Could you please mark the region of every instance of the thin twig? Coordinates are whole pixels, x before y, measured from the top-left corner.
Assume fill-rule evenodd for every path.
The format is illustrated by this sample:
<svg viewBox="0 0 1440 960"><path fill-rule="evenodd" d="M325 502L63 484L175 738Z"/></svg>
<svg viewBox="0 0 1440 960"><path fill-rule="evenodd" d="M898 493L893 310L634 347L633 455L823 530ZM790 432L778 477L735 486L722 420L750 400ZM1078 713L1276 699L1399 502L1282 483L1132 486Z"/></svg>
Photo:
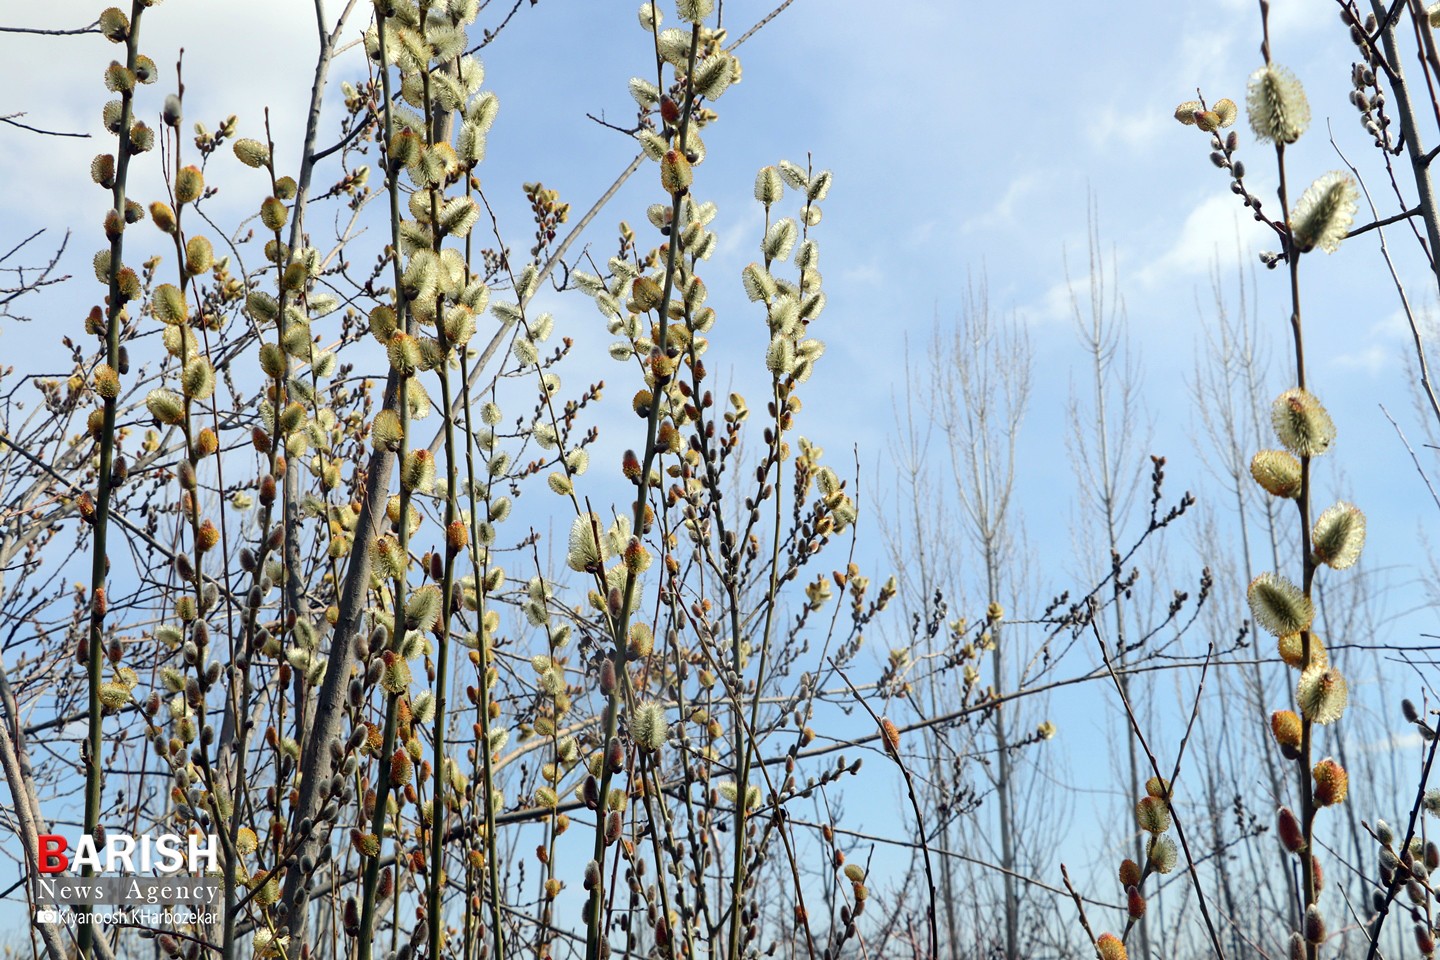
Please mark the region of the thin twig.
<svg viewBox="0 0 1440 960"><path fill-rule="evenodd" d="M14 118L27 115L23 112L4 116L0 116L0 121L22 129L43 135L50 136L72 138L91 138L91 133L76 133L48 130L22 123Z"/></svg>
<svg viewBox="0 0 1440 960"><path fill-rule="evenodd" d="M85 27L73 29L52 29L0 26L0 33L10 33L47 36L68 36L100 33L98 26L99 20L97 19Z"/></svg>
<svg viewBox="0 0 1440 960"><path fill-rule="evenodd" d="M1062 861L1061 866L1062 878L1066 888L1076 905L1079 915L1079 920L1093 946L1096 942L1096 937L1085 913L1083 899L1074 886L1069 876L1067 866Z"/></svg>
<svg viewBox="0 0 1440 960"><path fill-rule="evenodd" d="M1430 742L1407 825L1405 837L1399 847L1402 851L1407 850L1415 834L1416 826L1422 806L1430 773L1440 742L1440 738L1434 738ZM1399 891L1406 888L1404 883L1389 884L1383 901L1376 912L1374 923L1375 936L1371 939L1364 960L1375 960L1379 949L1379 931L1383 926L1391 905Z"/></svg>
<svg viewBox="0 0 1440 960"><path fill-rule="evenodd" d="M905 781L911 806L916 818L916 826L929 892L929 908L926 912L929 936L930 960L939 960L938 928L935 907L938 901L929 847L925 837L925 821L915 790L913 778L905 765L898 749L899 737L893 723L877 715L865 699L861 697L837 662L832 658L831 664L863 709L871 716L884 739L887 754L900 770Z"/></svg>
<svg viewBox="0 0 1440 960"><path fill-rule="evenodd" d="M644 153L637 154L558 245L552 255L540 269L532 288L537 290L549 277L573 244L630 177L639 169L644 160ZM465 388L475 389L494 355L513 329L513 324L504 323L479 354ZM439 429L429 445L431 456L437 455L443 442L444 430ZM457 391L457 399L448 413L452 420L459 416L459 406L466 391ZM519 304L522 311L528 304L530 297L524 297Z"/></svg>
<svg viewBox="0 0 1440 960"><path fill-rule="evenodd" d="M1416 207L1386 218L1378 219L1353 230L1346 234L1347 239L1355 237L1378 228L1400 222L1421 214L1420 208Z"/></svg>
<svg viewBox="0 0 1440 960"><path fill-rule="evenodd" d="M1019 871L1008 870L988 859L974 857L954 850L931 846L929 851L937 856L958 860L996 872L1009 875L1026 884L1053 894L1066 895L1066 891ZM832 833L891 846L919 850L923 848L921 843L882 836L834 826L829 826ZM1081 900L1094 906L1117 910L1127 909L1124 904L1109 902L1081 895ZM787 817L787 822L793 826L817 829L823 829L825 825ZM1073 888L1068 895L1075 896Z"/></svg>
<svg viewBox="0 0 1440 960"><path fill-rule="evenodd" d="M1174 781L1178 776L1185 745L1198 715L1199 704L1214 647L1212 642L1208 648L1195 696L1190 719L1172 773L1166 800L1180 845L1184 853L1199 907L1217 957L1224 960L1225 953L1209 911L1207 899L1195 868L1195 862L1188 845L1180 818L1173 805ZM1114 683L1130 724L1157 778L1162 776L1156 757L1150 747L1118 676L1114 671L1093 616L1090 625L1101 655Z"/></svg>
<svg viewBox="0 0 1440 960"><path fill-rule="evenodd" d="M768 14L762 18L746 31L733 43L726 48L727 53L739 47L752 37L777 17L795 1L793 0L785 0Z"/></svg>
<svg viewBox="0 0 1440 960"><path fill-rule="evenodd" d="M1385 407L1383 403L1379 405L1383 414L1392 425L1414 464L1419 475L1437 506L1440 507L1440 497L1423 468L1414 450L1399 425Z"/></svg>
<svg viewBox="0 0 1440 960"><path fill-rule="evenodd" d="M1437 421L1440 422L1440 398L1437 398L1431 381L1424 337L1386 243L1383 230L1378 230L1377 235L1382 256L1386 263L1410 329L1414 345L1421 388ZM1373 217L1377 215L1377 209L1366 184L1355 165L1351 163L1336 143L1332 132L1330 138L1331 143L1337 154L1351 171L1365 196ZM1386 222L1377 219L1373 226L1382 226ZM1423 214L1423 206L1409 212L1419 211ZM1395 218L1390 218L1389 222L1395 222Z"/></svg>

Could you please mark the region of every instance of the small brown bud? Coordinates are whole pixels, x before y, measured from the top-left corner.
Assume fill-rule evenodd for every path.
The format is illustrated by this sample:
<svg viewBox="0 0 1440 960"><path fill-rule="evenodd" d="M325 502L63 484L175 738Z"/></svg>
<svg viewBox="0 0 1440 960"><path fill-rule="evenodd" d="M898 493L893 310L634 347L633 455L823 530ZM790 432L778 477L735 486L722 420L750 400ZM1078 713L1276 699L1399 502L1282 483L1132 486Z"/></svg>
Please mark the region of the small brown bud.
<svg viewBox="0 0 1440 960"><path fill-rule="evenodd" d="M599 808L599 787L598 780L592 775L588 775L582 783L582 798L587 808L594 810Z"/></svg>
<svg viewBox="0 0 1440 960"><path fill-rule="evenodd" d="M1435 940L1433 932L1424 922L1417 922L1414 927L1415 942L1420 953L1425 956L1431 956L1435 951Z"/></svg>
<svg viewBox="0 0 1440 960"><path fill-rule="evenodd" d="M1299 821L1291 810L1287 807L1281 806L1278 811L1277 830L1284 847L1293 854L1302 851L1305 846L1304 836Z"/></svg>
<svg viewBox="0 0 1440 960"><path fill-rule="evenodd" d="M1135 885L1127 887L1127 910L1129 917L1133 920L1139 920L1144 916L1146 908L1146 901Z"/></svg>
<svg viewBox="0 0 1440 960"><path fill-rule="evenodd" d="M900 741L900 732L892 721L887 717L881 719L881 729L886 750L893 756L898 756L898 749Z"/></svg>
<svg viewBox="0 0 1440 960"><path fill-rule="evenodd" d="M1139 865L1133 860L1127 858L1122 861L1119 871L1119 878L1123 888L1137 887L1141 881L1141 871Z"/></svg>

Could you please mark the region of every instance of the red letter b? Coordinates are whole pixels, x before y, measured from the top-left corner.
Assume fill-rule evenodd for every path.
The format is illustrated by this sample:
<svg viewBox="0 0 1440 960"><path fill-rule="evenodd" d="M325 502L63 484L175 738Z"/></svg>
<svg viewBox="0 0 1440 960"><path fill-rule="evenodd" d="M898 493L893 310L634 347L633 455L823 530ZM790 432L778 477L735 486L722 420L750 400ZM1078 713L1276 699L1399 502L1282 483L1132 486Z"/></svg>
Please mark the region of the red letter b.
<svg viewBox="0 0 1440 960"><path fill-rule="evenodd" d="M69 864L68 858L64 856L64 852L68 847L67 841L61 835L47 834L42 834L37 836L37 868L40 873L46 874L59 873L65 871Z"/></svg>

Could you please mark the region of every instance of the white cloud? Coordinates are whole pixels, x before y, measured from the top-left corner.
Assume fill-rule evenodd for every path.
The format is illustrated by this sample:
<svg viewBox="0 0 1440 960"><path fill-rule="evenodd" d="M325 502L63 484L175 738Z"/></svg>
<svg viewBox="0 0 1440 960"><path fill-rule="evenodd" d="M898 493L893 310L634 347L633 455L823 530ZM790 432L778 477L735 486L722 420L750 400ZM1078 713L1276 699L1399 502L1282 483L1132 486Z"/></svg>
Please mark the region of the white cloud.
<svg viewBox="0 0 1440 960"><path fill-rule="evenodd" d="M719 265L737 259L742 267L745 262L760 259L760 244L765 232L765 215L759 205L752 203L726 210L729 216L712 221L710 226L717 235L716 247L711 259Z"/></svg>
<svg viewBox="0 0 1440 960"><path fill-rule="evenodd" d="M1356 371L1372 376L1393 372L1399 356L1411 346L1411 333L1403 310L1397 309L1358 332L1352 349L1331 356L1331 363L1340 369ZM1433 328L1435 314L1416 308L1417 319L1423 330Z"/></svg>
<svg viewBox="0 0 1440 960"><path fill-rule="evenodd" d="M1168 249L1135 272L1134 278L1145 287L1169 286L1207 274L1214 262L1234 263L1238 255L1247 264L1273 235L1269 229L1254 222L1241 205L1241 201L1227 190L1209 195L1191 210Z"/></svg>
<svg viewBox="0 0 1440 960"><path fill-rule="evenodd" d="M1090 109L1090 118L1086 128L1093 146L1101 149L1119 147L1132 151L1138 149L1151 147L1175 125L1168 111L1162 109L1136 111L1131 104L1123 104L1117 100Z"/></svg>
<svg viewBox="0 0 1440 960"><path fill-rule="evenodd" d="M1307 35L1321 29L1330 28L1337 20L1335 5L1325 0L1277 0L1270 5L1269 24L1272 37L1283 36L1290 38ZM1253 0L1218 0L1214 16L1218 20L1252 26L1257 35L1259 28L1257 7Z"/></svg>
<svg viewBox="0 0 1440 960"><path fill-rule="evenodd" d="M1024 306L1019 314L1033 325L1069 322L1073 316L1074 305L1072 291L1081 296L1088 287L1091 276L1087 273L1051 285L1038 300Z"/></svg>
<svg viewBox="0 0 1440 960"><path fill-rule="evenodd" d="M960 226L961 234L993 229L1002 226L1012 226L1019 206L1038 192L1043 183L1039 170L1025 171L1013 178L998 199L986 210L966 219ZM933 222L927 222L925 226L933 228Z"/></svg>
<svg viewBox="0 0 1440 960"><path fill-rule="evenodd" d="M1359 371L1372 376L1376 375L1393 365L1395 355L1393 350L1381 344L1371 344L1346 353L1335 356L1332 361L1337 368Z"/></svg>
<svg viewBox="0 0 1440 960"><path fill-rule="evenodd" d="M1394 734L1380 740L1367 742L1361 745L1362 752L1369 753L1387 753L1413 749L1421 746L1426 742L1418 731L1412 731L1402 734Z"/></svg>
<svg viewBox="0 0 1440 960"><path fill-rule="evenodd" d="M871 286L879 286L886 276L884 270L878 262L871 260L843 268L839 275L842 279L851 284Z"/></svg>
<svg viewBox="0 0 1440 960"><path fill-rule="evenodd" d="M141 50L159 66L159 80L138 90L135 116L157 129L163 97L176 90L175 66L182 47L185 89L184 162L198 162L192 125L201 120L213 129L230 114L238 117L239 135L263 138L267 109L278 158L298 157L318 41L312 12L290 0L253 0L247 3L161 6L147 11L141 23ZM13 108L27 111L25 122L46 129L90 134L89 139L45 137L6 127L6 149L0 152L0 176L8 183L26 184L26 190L7 190L1 208L12 221L75 228L80 238L99 235L101 219L110 202L108 192L89 183L87 172L95 154L114 151L114 138L103 130L99 115L108 96L101 82L105 67L125 50L96 35L41 37L6 35L0 50L13 74L27 79ZM75 29L94 20L93 4L61 0L25 17L26 26ZM165 195L157 150L136 158L132 165L132 197L145 203ZM331 67L331 94L338 94L338 81L361 63L361 49L355 46ZM235 186L213 199L215 210L242 202L244 178L226 177ZM264 49L246 53L235 48L235 37L263 38ZM349 32L358 37L362 16L353 13ZM333 119L322 127L324 137L338 129ZM258 208L259 197L244 197L243 205ZM224 149L226 166L233 162Z"/></svg>

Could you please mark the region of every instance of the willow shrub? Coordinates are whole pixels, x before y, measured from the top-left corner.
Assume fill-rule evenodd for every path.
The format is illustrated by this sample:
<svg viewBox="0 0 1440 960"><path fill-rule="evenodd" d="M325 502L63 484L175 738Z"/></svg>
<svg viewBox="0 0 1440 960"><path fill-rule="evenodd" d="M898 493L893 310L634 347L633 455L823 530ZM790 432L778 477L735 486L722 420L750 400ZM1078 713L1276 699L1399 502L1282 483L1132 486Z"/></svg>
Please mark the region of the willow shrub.
<svg viewBox="0 0 1440 960"><path fill-rule="evenodd" d="M141 0L99 18L116 51L103 118L115 141L93 161L92 180L113 197L94 271L106 294L85 323L94 350L70 396L94 468L79 499L94 567L76 647L88 708L83 827L94 835L126 824L219 834L225 901L214 926L139 929L168 956L547 957L555 939L583 941L589 960L624 951L738 957L760 949L761 871L788 878L802 941L814 944L785 804L859 767L797 763L818 691L895 589L874 589L852 564L821 568L826 545L851 535L858 510L846 484L802 435L801 391L824 354L817 228L832 175L785 161L758 171L753 193L765 217L755 262L721 281L744 291L751 308L723 315L707 303L706 264L716 245L702 134L741 68L708 0L678 0L673 28L656 2L640 7L635 132L654 201L607 262L565 263L561 315L538 312L535 297L557 274L570 207L540 183L526 185L537 236L526 261L511 258L478 177L498 108L471 43L478 0L377 0L364 40L370 76L344 85L345 137L330 148L317 144L321 96L340 29L325 35L303 155L279 157L267 127L248 117L185 133L183 86L149 96L172 81L142 50L141 21L165 14ZM740 323L766 326L764 397L717 396L705 354ZM602 385L568 386L569 324L606 323L614 372ZM251 172L224 188L251 196L252 218L226 236L209 216L211 159L227 149ZM616 462L592 463L597 406L625 403L630 450ZM815 916L842 915L838 945L865 907L864 871L852 865ZM151 530L149 568L135 577L108 568L125 518ZM163 167L168 194L134 199L126 189L135 164ZM132 941L99 942L80 925L83 953L129 952ZM555 552L536 531L539 516L569 535ZM322 210L333 211L338 233L329 247L316 240ZM168 790L140 789L158 773Z"/></svg>

